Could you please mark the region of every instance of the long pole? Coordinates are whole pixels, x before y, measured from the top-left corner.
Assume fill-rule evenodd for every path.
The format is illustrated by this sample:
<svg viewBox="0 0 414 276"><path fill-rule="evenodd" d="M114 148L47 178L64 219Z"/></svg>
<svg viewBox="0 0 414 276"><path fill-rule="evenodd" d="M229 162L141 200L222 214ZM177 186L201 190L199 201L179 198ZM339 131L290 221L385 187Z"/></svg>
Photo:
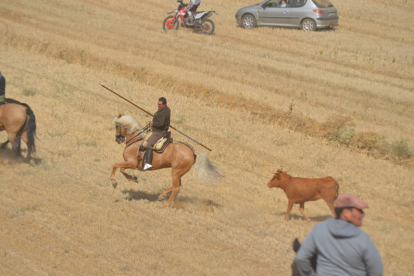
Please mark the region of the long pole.
<svg viewBox="0 0 414 276"><path fill-rule="evenodd" d="M101 86L108 90L119 97L123 99L129 103L143 111L149 115L153 117L154 115L151 113L143 109L137 105L120 95L112 90L101 84ZM199 145L211 151L213 150L204 145L192 138L182 132L174 127L170 125L169 127L170 127L178 132L183 135L190 139Z"/></svg>

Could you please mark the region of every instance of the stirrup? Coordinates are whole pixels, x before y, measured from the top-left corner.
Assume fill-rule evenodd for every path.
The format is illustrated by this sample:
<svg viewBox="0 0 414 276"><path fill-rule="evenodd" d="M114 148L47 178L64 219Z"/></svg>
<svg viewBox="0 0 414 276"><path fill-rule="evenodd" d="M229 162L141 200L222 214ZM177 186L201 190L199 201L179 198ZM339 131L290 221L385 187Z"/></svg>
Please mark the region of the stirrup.
<svg viewBox="0 0 414 276"><path fill-rule="evenodd" d="M143 171L150 169L153 167L151 164L147 164L147 162L144 166Z"/></svg>

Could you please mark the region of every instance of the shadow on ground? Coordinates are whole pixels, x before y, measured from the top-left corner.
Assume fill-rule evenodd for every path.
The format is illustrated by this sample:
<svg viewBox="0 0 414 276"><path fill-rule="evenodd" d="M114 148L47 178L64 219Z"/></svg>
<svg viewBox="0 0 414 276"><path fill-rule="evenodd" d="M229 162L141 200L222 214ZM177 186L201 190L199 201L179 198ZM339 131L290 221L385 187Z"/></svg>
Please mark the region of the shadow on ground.
<svg viewBox="0 0 414 276"><path fill-rule="evenodd" d="M257 26L254 28L252 29L259 28L276 29L294 30L295 30L299 31L304 32L301 28L297 27L291 27L277 26L273 26L259 25L261 26ZM329 27L325 28L320 28L315 31L319 32L335 32L335 27ZM244 29L242 26L238 25L237 24L237 28Z"/></svg>
<svg viewBox="0 0 414 276"><path fill-rule="evenodd" d="M8 148L4 149L0 149L0 164L8 164L12 165L13 164L24 163L28 164L25 159L26 157L26 151L28 150L23 149L22 151L22 155L20 156L16 156L13 150ZM35 165L42 163L42 159L40 158L38 158L32 157L32 159L35 163Z"/></svg>
<svg viewBox="0 0 414 276"><path fill-rule="evenodd" d="M189 204L201 204L205 206L211 206L216 208L220 208L223 206L211 200L202 198L185 196L181 196L176 198L176 203Z"/></svg>
<svg viewBox="0 0 414 276"><path fill-rule="evenodd" d="M191 208L210 212L214 212L214 209L221 208L223 206L213 201L213 200L195 197L183 196L178 195L173 202L171 207L177 209L184 209L187 207L192 206ZM147 200L151 202L156 202L161 193L148 193L144 191L140 191L130 189L124 190L121 192L126 195L125 199L129 201L136 200ZM172 192L169 192L162 201L168 200Z"/></svg>
<svg viewBox="0 0 414 276"><path fill-rule="evenodd" d="M310 216L307 214L311 221L319 222L323 222L327 219L332 217L331 215L317 216ZM289 214L288 220L293 220L291 219L300 220L306 221L302 214L291 214L293 213ZM274 213L273 215L282 217L282 220L286 214L286 212L282 212L284 213Z"/></svg>
<svg viewBox="0 0 414 276"><path fill-rule="evenodd" d="M144 191L138 191L130 189L126 190L123 190L122 193L126 195L125 199L129 201L136 200L147 200L153 202L158 201L158 198L161 193L148 193Z"/></svg>

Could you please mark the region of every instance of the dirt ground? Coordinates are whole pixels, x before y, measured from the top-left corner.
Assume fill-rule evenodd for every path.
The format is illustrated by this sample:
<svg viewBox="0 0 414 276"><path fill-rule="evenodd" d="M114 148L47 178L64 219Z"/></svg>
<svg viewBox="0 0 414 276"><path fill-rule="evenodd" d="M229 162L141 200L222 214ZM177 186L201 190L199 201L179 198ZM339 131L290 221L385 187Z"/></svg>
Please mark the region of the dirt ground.
<svg viewBox="0 0 414 276"><path fill-rule="evenodd" d="M220 16L212 16L217 28L212 36L205 36L183 29L170 33L163 32L162 23L168 12L179 4L171 0L136 1L60 0L45 1L2 0L0 4L0 70L7 80L6 96L29 104L37 117L36 166L23 163L23 158L15 158L10 147L0 152L0 275L290 275L293 258L292 243L297 236L301 242L316 223L323 222L332 215L324 201L306 203L305 210L311 221L307 223L295 205L288 221L284 220L288 200L281 189L269 189L266 185L276 170L281 169L295 177L316 177L333 176L339 183L341 191L356 194L369 204L362 230L369 234L380 251L386 275L413 275L414 201L413 139L414 135L414 28L410 25L414 4L408 1L332 1L339 11L340 25L334 29L309 33L294 29L261 27L249 31L236 26L234 15L239 8L254 3L246 0L203 0L199 10L215 9ZM117 145L111 119L120 113L134 116L144 125L152 118L100 86L105 85L152 113L156 111L158 97L165 96L172 111L171 125L212 149L208 151L175 131L172 138L191 144L223 169L225 178L217 183L201 183L191 172L183 177L180 191L171 208L164 208L157 198L171 183L170 169L150 172L127 171L138 177L139 183L128 182L118 171L118 187L114 189L109 178L112 166L122 160L123 145ZM0 143L7 140L4 130L0 135Z"/></svg>

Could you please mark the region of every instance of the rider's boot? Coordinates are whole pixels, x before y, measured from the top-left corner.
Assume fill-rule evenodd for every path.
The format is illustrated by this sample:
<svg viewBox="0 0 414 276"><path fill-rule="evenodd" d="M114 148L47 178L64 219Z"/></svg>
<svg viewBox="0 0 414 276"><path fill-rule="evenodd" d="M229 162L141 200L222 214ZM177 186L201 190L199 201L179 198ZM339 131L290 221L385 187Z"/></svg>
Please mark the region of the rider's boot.
<svg viewBox="0 0 414 276"><path fill-rule="evenodd" d="M195 24L194 16L192 15L191 11L188 11L188 16L187 25L192 26Z"/></svg>
<svg viewBox="0 0 414 276"><path fill-rule="evenodd" d="M147 170L152 168L152 160L153 156L152 149L147 149L147 150L144 157L145 164L143 168L143 171Z"/></svg>

